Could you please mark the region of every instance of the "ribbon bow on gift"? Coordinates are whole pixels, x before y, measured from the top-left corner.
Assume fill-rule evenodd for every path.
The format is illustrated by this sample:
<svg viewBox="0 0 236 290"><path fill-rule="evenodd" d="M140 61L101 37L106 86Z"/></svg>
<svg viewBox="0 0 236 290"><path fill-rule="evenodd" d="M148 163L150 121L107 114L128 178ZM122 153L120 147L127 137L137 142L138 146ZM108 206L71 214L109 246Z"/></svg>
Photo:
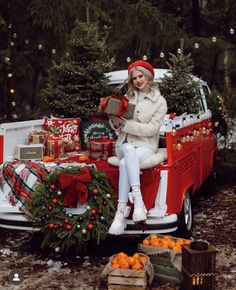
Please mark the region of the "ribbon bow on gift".
<svg viewBox="0 0 236 290"><path fill-rule="evenodd" d="M83 183L87 183L92 181L92 178L88 167L84 167L80 172L74 175L66 173L60 173L58 177L59 184L61 189L66 189L66 192L64 197L63 204L65 206L69 206L74 208L78 207L77 206L78 199L81 205L82 205L87 201L88 197L88 191L87 186Z"/></svg>
<svg viewBox="0 0 236 290"><path fill-rule="evenodd" d="M120 100L120 103L117 114L115 115L119 116L123 116L125 111L128 109L129 100L128 99L126 96L120 96L122 97L118 96L112 95L107 97L103 99L102 98L101 104L101 108L100 110L103 114L105 111L105 109L107 104L109 100L109 99L113 98L114 99Z"/></svg>

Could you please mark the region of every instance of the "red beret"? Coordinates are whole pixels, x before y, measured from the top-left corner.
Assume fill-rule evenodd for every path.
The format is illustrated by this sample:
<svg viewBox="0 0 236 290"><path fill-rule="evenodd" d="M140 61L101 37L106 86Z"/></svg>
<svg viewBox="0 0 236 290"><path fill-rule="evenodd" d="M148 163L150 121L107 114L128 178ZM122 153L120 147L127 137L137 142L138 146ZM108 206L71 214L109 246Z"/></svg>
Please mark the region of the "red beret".
<svg viewBox="0 0 236 290"><path fill-rule="evenodd" d="M135 67L140 66L150 71L153 76L154 76L154 69L152 65L146 61L140 60L138 60L134 62L129 65L128 69L128 73L129 73L131 69Z"/></svg>

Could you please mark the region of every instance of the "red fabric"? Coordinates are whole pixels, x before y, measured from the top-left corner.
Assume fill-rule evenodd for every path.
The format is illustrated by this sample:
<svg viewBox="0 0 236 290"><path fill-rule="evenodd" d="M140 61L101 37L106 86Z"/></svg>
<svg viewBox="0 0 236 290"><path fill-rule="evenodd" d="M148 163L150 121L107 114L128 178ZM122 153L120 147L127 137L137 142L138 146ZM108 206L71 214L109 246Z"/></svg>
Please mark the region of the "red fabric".
<svg viewBox="0 0 236 290"><path fill-rule="evenodd" d="M60 187L62 190L67 188L64 198L63 203L64 206L69 206L74 208L78 207L77 206L78 199L81 205L82 205L87 201L88 197L88 190L85 184L84 183L93 181L92 180L91 175L88 167L83 167L80 172L75 175L70 174L66 173L60 173L58 177L58 182L59 180Z"/></svg>
<svg viewBox="0 0 236 290"><path fill-rule="evenodd" d="M148 210L149 210L154 207L157 191L159 186L160 176L160 172L159 167L154 167L156 168L142 170L142 173L140 177L141 185L141 189L143 197L144 202L147 209ZM116 197L118 197L118 185L119 173L119 169L120 168L109 165L107 161L105 160L101 160L97 161L95 160L91 160L86 163L91 163L95 164L98 170L105 171L112 186L114 190ZM71 157L73 158L68 158L67 162L69 162L73 160L80 162L78 158L79 157ZM65 162L65 160L62 161Z"/></svg>
<svg viewBox="0 0 236 290"><path fill-rule="evenodd" d="M65 143L65 149L67 152L74 151L80 151L81 149L80 131L80 127L81 119L79 118L75 118L55 119L51 119L46 117L44 121L44 130L50 132L50 136L53 138L62 138L62 139Z"/></svg>
<svg viewBox="0 0 236 290"><path fill-rule="evenodd" d="M143 67L149 71L150 71L153 76L154 76L154 69L152 65L146 61L140 60L138 60L134 62L129 65L128 69L128 73L130 73L130 70L135 67L139 66Z"/></svg>

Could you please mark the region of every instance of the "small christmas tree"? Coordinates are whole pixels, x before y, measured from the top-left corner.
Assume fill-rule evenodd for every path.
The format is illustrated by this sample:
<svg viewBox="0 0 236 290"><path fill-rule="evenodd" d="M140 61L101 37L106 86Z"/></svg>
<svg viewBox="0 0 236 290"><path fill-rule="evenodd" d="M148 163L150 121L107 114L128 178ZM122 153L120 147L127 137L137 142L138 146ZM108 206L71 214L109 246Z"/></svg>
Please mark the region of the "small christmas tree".
<svg viewBox="0 0 236 290"><path fill-rule="evenodd" d="M161 93L166 99L168 106L168 113L175 113L179 115L186 113L197 113L199 110L199 102L196 96L197 82L193 80L192 72L194 67L193 67L191 58L191 54L184 55L183 50L183 46L181 43L181 47L178 51L177 55L170 53L169 63L168 61L167 64L170 70L170 74L165 75L162 80L159 86Z"/></svg>
<svg viewBox="0 0 236 290"><path fill-rule="evenodd" d="M69 117L79 116L84 117L94 114L97 110L100 100L106 93L108 85L108 81L104 74L111 67L111 63L106 52L104 41L100 40L96 26L92 24L77 22L74 29L71 34L69 40L69 50L60 65L55 65L52 67L48 85L44 93L46 97L46 101L49 103L52 113Z"/></svg>

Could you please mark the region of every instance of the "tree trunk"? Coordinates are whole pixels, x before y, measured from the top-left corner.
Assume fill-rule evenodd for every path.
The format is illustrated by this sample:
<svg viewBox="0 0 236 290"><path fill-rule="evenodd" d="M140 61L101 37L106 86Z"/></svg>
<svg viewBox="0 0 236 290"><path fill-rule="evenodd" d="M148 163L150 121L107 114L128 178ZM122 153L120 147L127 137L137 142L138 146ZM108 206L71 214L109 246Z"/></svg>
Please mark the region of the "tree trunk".
<svg viewBox="0 0 236 290"><path fill-rule="evenodd" d="M229 71L230 67L230 50L229 46L226 46L224 52L223 64L224 66L224 88L227 92L230 89L231 85L230 75Z"/></svg>
<svg viewBox="0 0 236 290"><path fill-rule="evenodd" d="M196 36L200 36L201 27L200 18L200 13L199 0L192 0L192 20L193 34Z"/></svg>

